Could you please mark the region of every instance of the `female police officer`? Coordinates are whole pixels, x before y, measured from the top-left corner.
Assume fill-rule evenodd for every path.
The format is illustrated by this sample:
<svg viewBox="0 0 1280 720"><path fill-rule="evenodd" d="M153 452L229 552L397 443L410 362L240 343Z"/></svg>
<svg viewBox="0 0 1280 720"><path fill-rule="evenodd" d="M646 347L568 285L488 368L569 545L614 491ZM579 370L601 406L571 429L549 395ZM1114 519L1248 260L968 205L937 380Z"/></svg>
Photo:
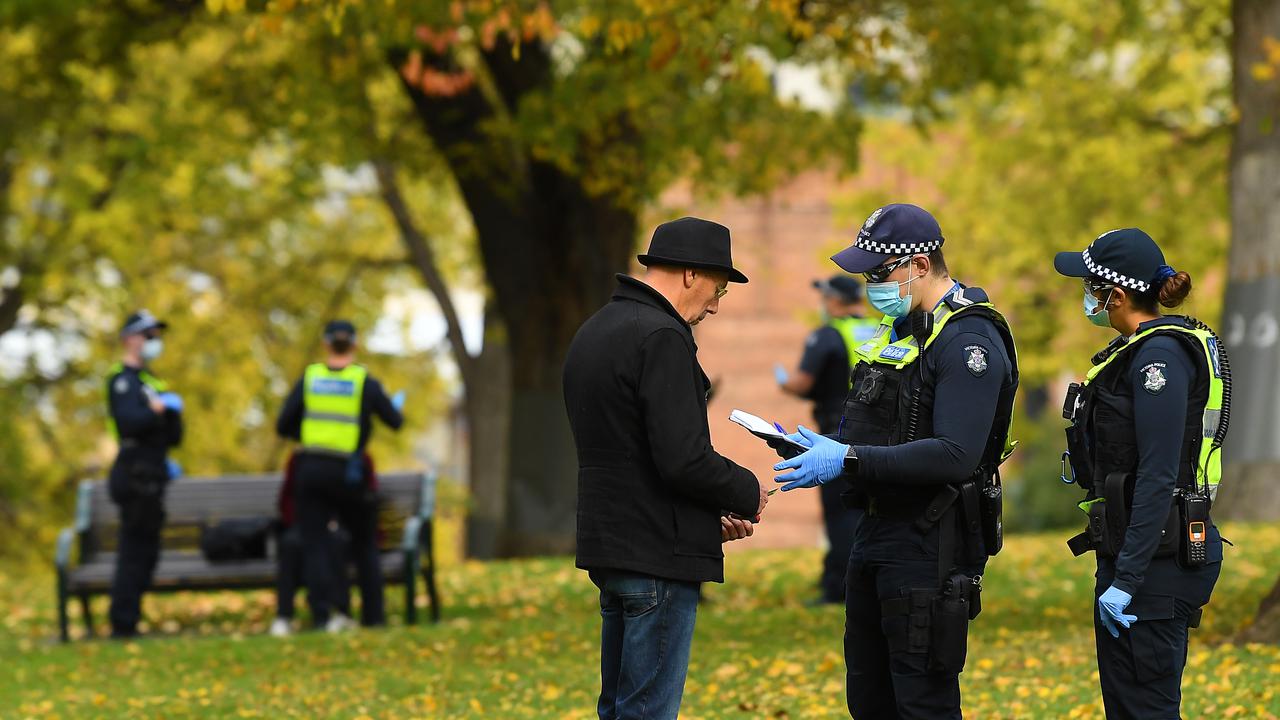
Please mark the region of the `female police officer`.
<svg viewBox="0 0 1280 720"><path fill-rule="evenodd" d="M1073 422L1068 431L1068 454L1064 455L1064 481L1076 481L1089 494L1079 506L1089 514L1089 529L1068 542L1076 556L1093 549L1097 559L1095 633L1101 687L1107 718L1178 718L1189 628L1196 627L1219 574L1222 557L1221 539L1208 514L1221 472L1220 448L1226 431L1229 390L1228 362L1215 335L1203 324L1183 316L1161 316L1157 306L1178 307L1191 290L1191 277L1166 265L1161 250L1145 232L1130 228L1106 232L1081 252L1058 252L1054 265L1061 275L1084 278L1084 312L1090 323L1115 329L1121 334L1096 356L1084 383L1071 385L1063 413Z"/></svg>

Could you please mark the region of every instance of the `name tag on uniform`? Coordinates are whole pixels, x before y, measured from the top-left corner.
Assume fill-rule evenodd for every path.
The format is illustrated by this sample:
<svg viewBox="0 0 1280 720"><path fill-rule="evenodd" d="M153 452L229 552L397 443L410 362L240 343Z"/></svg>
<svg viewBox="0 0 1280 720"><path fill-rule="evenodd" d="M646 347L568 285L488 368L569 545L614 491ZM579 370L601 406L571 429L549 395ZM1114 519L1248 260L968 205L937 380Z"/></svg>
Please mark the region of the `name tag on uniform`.
<svg viewBox="0 0 1280 720"><path fill-rule="evenodd" d="M910 352L910 348L901 346L889 345L880 354L881 358L893 360L903 360Z"/></svg>
<svg viewBox="0 0 1280 720"><path fill-rule="evenodd" d="M311 386L311 392L318 395L341 396L350 396L354 395L355 389L354 381L346 380L320 378L312 381Z"/></svg>

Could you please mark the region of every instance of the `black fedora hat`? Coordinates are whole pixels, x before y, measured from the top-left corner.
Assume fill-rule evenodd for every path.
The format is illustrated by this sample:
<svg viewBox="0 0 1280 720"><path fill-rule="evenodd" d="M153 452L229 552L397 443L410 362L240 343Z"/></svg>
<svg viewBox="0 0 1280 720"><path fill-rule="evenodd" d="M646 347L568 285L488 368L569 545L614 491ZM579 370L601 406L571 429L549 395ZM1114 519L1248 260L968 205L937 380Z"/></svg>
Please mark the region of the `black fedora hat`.
<svg viewBox="0 0 1280 720"><path fill-rule="evenodd" d="M748 283L748 278L732 266L730 233L728 228L715 222L693 217L686 217L660 224L654 231L647 253L637 256L642 265L665 265L692 268L718 270L729 274L729 281L737 283Z"/></svg>

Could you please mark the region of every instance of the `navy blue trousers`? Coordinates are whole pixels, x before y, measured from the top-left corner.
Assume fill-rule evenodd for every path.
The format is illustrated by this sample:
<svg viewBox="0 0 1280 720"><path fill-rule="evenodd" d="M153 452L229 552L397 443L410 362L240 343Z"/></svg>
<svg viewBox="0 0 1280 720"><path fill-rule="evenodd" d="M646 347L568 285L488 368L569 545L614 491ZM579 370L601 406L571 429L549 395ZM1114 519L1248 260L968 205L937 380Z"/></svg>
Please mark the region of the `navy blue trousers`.
<svg viewBox="0 0 1280 720"><path fill-rule="evenodd" d="M1221 569L1220 542L1216 561L1193 570L1180 568L1173 557L1153 559L1147 569L1144 582L1125 611L1139 619L1128 628L1119 627L1119 638L1113 638L1101 623L1096 600L1112 583L1115 569L1113 559L1099 559L1093 606L1095 636L1100 682L1107 720L1176 720L1180 717L1181 681L1187 658L1190 619L1209 599Z"/></svg>
<svg viewBox="0 0 1280 720"><path fill-rule="evenodd" d="M936 524L927 532L920 531L913 522L865 515L857 527L848 564L844 648L847 673L847 701L850 715L857 720L884 720L897 719L944 720L961 718L961 699L958 674L929 671L927 649L911 648L908 642L908 615L883 616L881 602L906 596L914 589L935 592L939 589L938 566L939 529ZM985 564L959 568L970 575L980 575Z"/></svg>

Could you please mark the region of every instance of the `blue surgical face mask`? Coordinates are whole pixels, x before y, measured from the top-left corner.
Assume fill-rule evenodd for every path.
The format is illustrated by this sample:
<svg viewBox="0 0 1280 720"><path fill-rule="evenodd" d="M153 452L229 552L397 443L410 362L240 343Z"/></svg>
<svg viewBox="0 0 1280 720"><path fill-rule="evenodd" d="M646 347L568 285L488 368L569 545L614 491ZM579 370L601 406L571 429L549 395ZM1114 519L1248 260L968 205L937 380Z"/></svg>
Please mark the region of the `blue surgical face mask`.
<svg viewBox="0 0 1280 720"><path fill-rule="evenodd" d="M1099 301L1087 288L1084 292L1083 306L1086 317L1093 324L1100 327L1111 327L1109 315L1105 308L1105 304ZM1107 303L1109 303L1113 289L1108 292Z"/></svg>
<svg viewBox="0 0 1280 720"><path fill-rule="evenodd" d="M912 304L912 295L908 292L904 297L901 293L902 286L909 286L917 278L913 277L904 283L893 281L878 283L867 283L865 287L867 298L874 308L888 316L897 318L905 316L910 312Z"/></svg>

